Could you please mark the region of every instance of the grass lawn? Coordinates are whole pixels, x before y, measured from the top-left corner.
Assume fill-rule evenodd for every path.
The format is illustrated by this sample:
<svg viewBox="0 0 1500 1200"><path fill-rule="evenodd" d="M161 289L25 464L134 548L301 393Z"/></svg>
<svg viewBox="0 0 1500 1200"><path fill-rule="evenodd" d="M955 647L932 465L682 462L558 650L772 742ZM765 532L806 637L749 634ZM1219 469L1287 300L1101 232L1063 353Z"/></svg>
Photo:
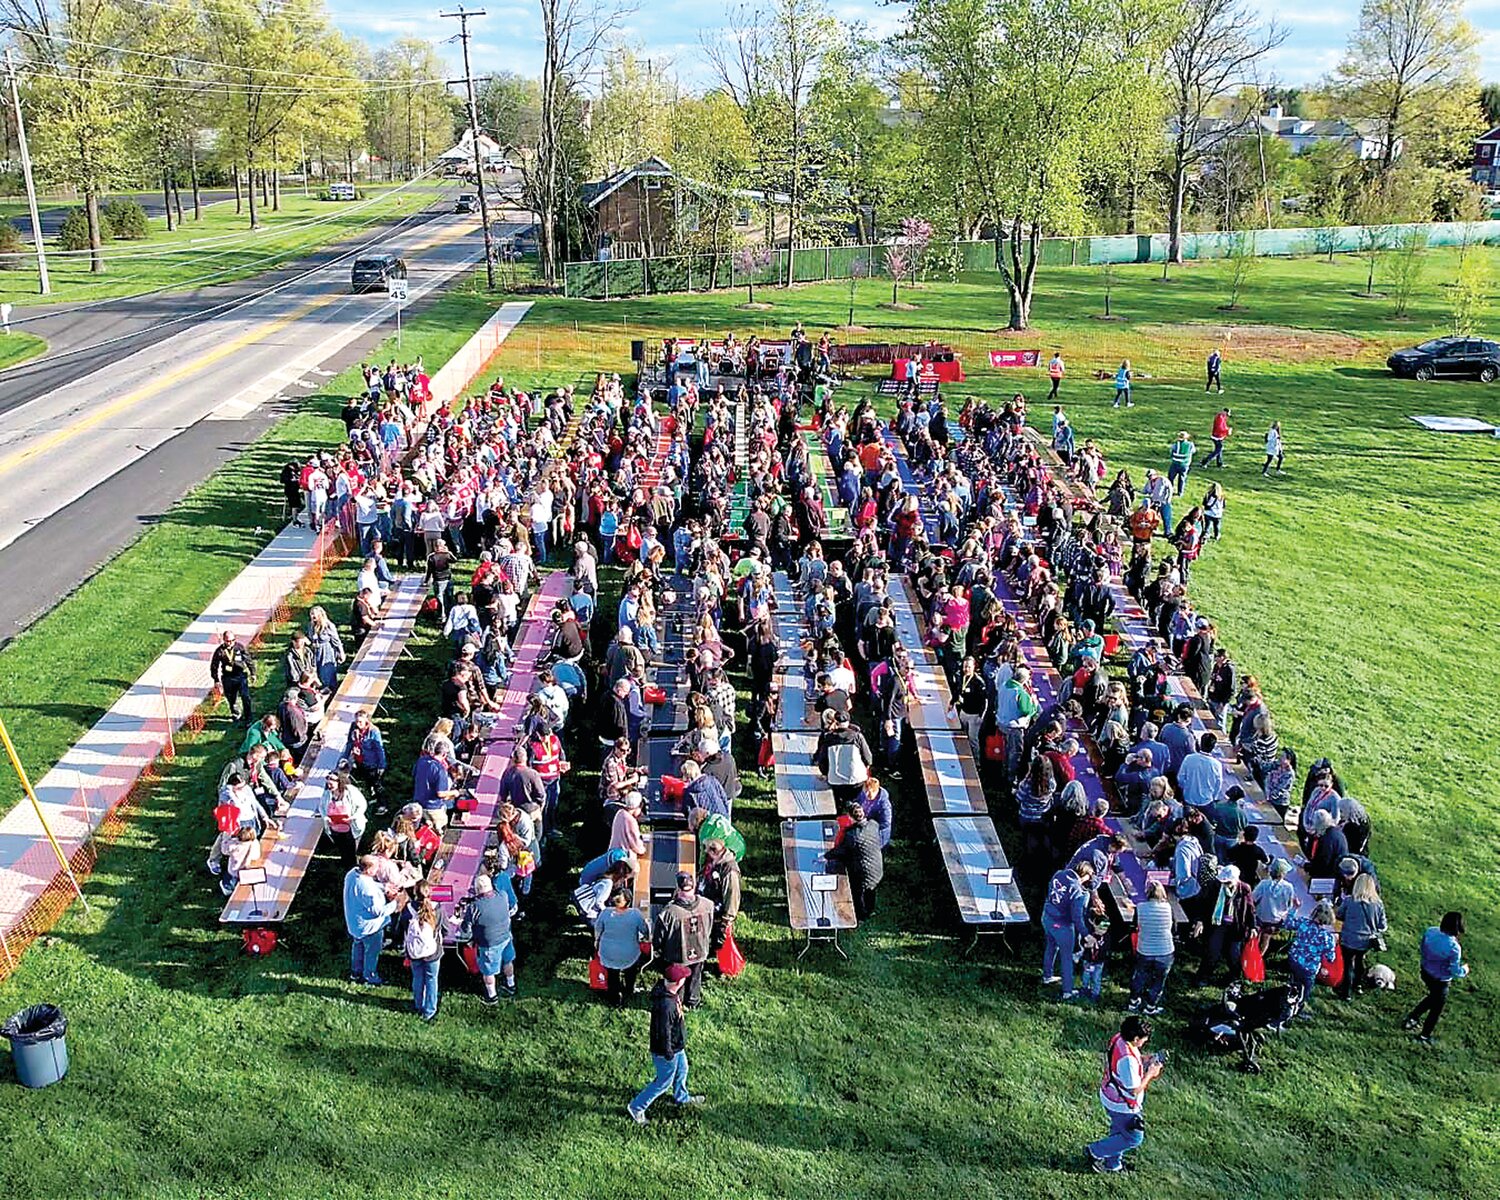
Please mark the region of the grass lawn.
<svg viewBox="0 0 1500 1200"><path fill-rule="evenodd" d="M45 339L25 333L0 334L0 370L25 362L45 352L47 345Z"/></svg>
<svg viewBox="0 0 1500 1200"><path fill-rule="evenodd" d="M710 1095L708 1107L635 1129L621 1107L644 1077L645 1011L616 1015L593 1003L582 981L588 941L561 905L576 864L597 845L590 731L574 734L564 843L547 864L519 936L521 1001L483 1010L460 976L433 1028L407 1015L399 963L379 993L349 986L334 864L321 859L273 957L252 963L215 924L219 903L201 866L212 780L229 749L218 725L189 747L90 883L91 917L75 907L0 989L0 1011L51 998L69 1010L74 1068L67 1084L35 1094L0 1085L0 1122L15 1131L0 1176L12 1195L359 1196L499 1190L507 1196L784 1195L1073 1197L1360 1194L1481 1197L1500 1194L1495 999L1498 820L1487 790L1500 765L1486 699L1475 687L1497 639L1500 442L1429 434L1406 419L1419 411L1500 419L1500 392L1469 383L1397 383L1380 368L1388 345L1415 341L1444 325L1451 257L1434 255L1408 321L1392 320L1389 301L1359 299L1360 262L1266 262L1252 279L1224 354L1236 429L1225 471L1227 536L1201 559L1193 588L1243 668L1262 677L1281 731L1306 761L1327 753L1372 814L1401 990L1344 1006L1319 994L1317 1020L1270 1044L1256 1079L1180 1044L1186 1016L1210 995L1174 974L1157 1040L1174 1058L1152 1098L1139 1171L1116 1182L1081 1175L1081 1143L1099 1134L1098 1053L1121 1012L1123 967L1112 964L1099 1011L1057 1006L1038 987L1035 931L965 958L922 796L896 788L897 823L877 918L850 941L849 964L818 948L798 964L788 933L773 797L752 777L735 813L749 844L742 940L752 967L689 1019L694 1088ZM1111 307L1126 320L1102 323L1102 281L1095 271L1043 272L1033 333L1003 335L1004 297L981 277L904 292L915 312L883 310L888 286L864 284L856 317L877 339L930 331L962 346L975 394L1043 393L1042 374L981 368L987 347L1063 347L1070 369L1063 396L1075 426L1138 477L1182 427L1203 443L1219 398L1201 394L1201 361L1222 322L1223 277L1205 264L1156 283L1159 267L1116 269ZM68 604L0 656L0 704L37 773L255 549L284 447L270 444L205 487ZM776 307L765 316L738 311L743 295L668 297L614 304L542 300L501 354L507 378L561 383L593 369L627 370L631 337L845 322L847 285L758 293ZM1475 988L1458 988L1434 1050L1415 1048L1393 1026L1415 994L1415 938L1445 908L1468 912ZM386 704L398 782L430 717L445 649L423 625ZM1128 356L1145 374L1134 411L1110 410L1108 384L1088 377ZM1259 436L1278 418L1288 438L1287 475L1260 480ZM339 380L295 432L273 436L330 440ZM342 619L349 581L335 574L324 593ZM203 559L213 580L179 581Z"/></svg>
<svg viewBox="0 0 1500 1200"><path fill-rule="evenodd" d="M163 218L151 219L149 238L136 241L111 241L105 247L107 271L99 275L91 274L87 255L60 255L50 246L48 262L52 296L37 295L35 264L0 276L0 300L19 306L88 301L239 279L261 272L327 244L360 233L376 223L416 212L435 202L441 185L423 182L398 190L378 186L366 189L365 199L354 203L325 201L284 188L279 211L258 207L262 229L249 231L247 212L236 214L233 202L205 205L201 221L194 221L188 208L184 224L168 234Z"/></svg>

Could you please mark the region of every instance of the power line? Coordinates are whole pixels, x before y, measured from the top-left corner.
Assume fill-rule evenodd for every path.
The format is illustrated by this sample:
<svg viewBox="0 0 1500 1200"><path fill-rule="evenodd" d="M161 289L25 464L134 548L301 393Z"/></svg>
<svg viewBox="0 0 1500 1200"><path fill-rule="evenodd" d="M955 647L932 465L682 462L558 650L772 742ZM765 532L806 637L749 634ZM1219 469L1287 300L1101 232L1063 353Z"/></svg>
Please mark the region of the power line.
<svg viewBox="0 0 1500 1200"><path fill-rule="evenodd" d="M229 80L195 79L188 77L150 75L112 66L99 67L86 78L68 72L63 65L32 61L21 64L24 73L33 78L46 78L92 86L106 81L114 85L158 92L199 95L208 92L226 95L241 94L280 96L342 95L354 93L408 92L415 85L369 81L350 75L344 87L314 87L298 88L275 83L262 85L244 84Z"/></svg>
<svg viewBox="0 0 1500 1200"><path fill-rule="evenodd" d="M112 51L124 55L164 60L173 64L181 63L217 68L238 73L253 72L262 75L286 75L294 78L344 82L358 80L358 76L332 75L268 67L250 67L215 61L89 41L62 34L51 33L39 30L25 30L24 36L89 48ZM426 77L386 81L393 87L432 85L446 86L448 80ZM187 78L182 76L151 76L155 78L170 80Z"/></svg>
<svg viewBox="0 0 1500 1200"><path fill-rule="evenodd" d="M462 45L471 139L484 241L487 282L490 291L495 290L494 252L480 143L480 134L472 70L470 65L468 20L472 17L485 16L485 10L469 10L460 5L456 12L439 13L442 18L457 18L460 22L460 40Z"/></svg>

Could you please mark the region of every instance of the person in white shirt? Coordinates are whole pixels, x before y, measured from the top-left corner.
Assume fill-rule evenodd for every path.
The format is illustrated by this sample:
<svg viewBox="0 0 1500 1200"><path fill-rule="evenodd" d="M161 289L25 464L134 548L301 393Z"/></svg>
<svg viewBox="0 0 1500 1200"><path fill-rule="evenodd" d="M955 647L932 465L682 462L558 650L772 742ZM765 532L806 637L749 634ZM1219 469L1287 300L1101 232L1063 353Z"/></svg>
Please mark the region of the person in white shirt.
<svg viewBox="0 0 1500 1200"><path fill-rule="evenodd" d="M1159 1056L1143 1056L1142 1051L1152 1032L1150 1024L1133 1012L1123 1019L1119 1033L1112 1038L1105 1052L1104 1074L1099 1093L1101 1104L1110 1118L1110 1130L1107 1136L1087 1146L1086 1151L1093 1170L1100 1173L1119 1173L1125 1170L1123 1156L1144 1142L1144 1123L1141 1115L1147 1088L1162 1072L1166 1060Z"/></svg>
<svg viewBox="0 0 1500 1200"><path fill-rule="evenodd" d="M362 566L357 578L355 591L356 595L366 590L372 593L377 607L383 605L389 590L384 588L379 580L374 557L363 559Z"/></svg>
<svg viewBox="0 0 1500 1200"><path fill-rule="evenodd" d="M544 485L533 494L530 505L530 514L534 543L536 547L538 563L544 563L548 555L547 537L553 517L553 494L549 487Z"/></svg>

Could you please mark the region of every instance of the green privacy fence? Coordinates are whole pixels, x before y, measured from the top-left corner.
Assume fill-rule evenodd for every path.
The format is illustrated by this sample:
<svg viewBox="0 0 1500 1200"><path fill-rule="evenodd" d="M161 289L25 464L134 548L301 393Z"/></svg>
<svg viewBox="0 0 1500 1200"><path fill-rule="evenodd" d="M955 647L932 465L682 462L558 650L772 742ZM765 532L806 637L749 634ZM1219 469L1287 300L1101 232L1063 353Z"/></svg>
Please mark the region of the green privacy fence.
<svg viewBox="0 0 1500 1200"><path fill-rule="evenodd" d="M569 297L604 299L777 284L787 277L787 253L793 254L792 277L797 282L848 280L852 274L884 276L885 245L811 246L771 251L770 262L748 273L736 265L733 254L702 253L600 262L571 262L564 265L564 292ZM1344 226L1183 234L1183 256L1188 259L1224 258L1240 244L1259 257L1358 252L1374 245L1394 247L1410 229L1425 231L1428 246L1452 246L1466 241L1500 242L1500 220L1469 223L1435 223L1370 227ZM1042 239L1039 265L1049 267L1161 262L1167 258L1168 239L1165 233ZM931 245L927 255L927 274L942 273L952 261L963 272L997 271L995 243L990 240Z"/></svg>

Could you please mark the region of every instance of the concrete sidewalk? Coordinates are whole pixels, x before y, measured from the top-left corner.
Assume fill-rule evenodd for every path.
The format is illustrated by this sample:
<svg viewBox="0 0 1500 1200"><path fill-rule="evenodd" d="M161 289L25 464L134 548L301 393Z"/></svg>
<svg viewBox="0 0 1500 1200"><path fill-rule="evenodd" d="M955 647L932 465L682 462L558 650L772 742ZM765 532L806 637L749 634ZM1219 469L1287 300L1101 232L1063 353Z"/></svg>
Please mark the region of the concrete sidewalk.
<svg viewBox="0 0 1500 1200"><path fill-rule="evenodd" d="M325 545L308 527L290 526L277 536L229 585L34 787L48 824L68 858L84 845L106 815L127 795L145 768L159 757L169 739L208 698L213 687L208 668L217 642L226 628L248 643L271 619L284 598L294 590L318 559ZM11 930L61 871L32 805L24 799L0 823L0 930ZM261 664L263 670L273 670L270 660Z"/></svg>

